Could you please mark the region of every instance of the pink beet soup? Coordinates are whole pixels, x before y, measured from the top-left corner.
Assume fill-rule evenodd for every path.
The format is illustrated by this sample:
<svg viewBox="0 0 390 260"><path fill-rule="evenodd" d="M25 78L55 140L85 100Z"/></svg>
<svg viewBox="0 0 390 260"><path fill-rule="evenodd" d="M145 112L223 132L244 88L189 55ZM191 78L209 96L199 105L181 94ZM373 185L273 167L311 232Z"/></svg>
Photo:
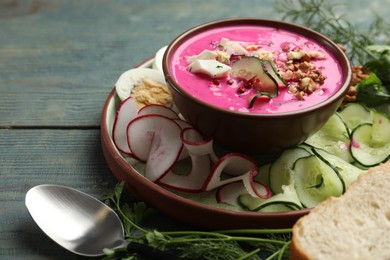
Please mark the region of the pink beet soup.
<svg viewBox="0 0 390 260"><path fill-rule="evenodd" d="M334 56L314 40L298 34L281 29L250 25L245 25L210 29L187 40L177 49L172 57L171 69L173 76L180 86L191 95L200 100L218 107L229 110L250 113L267 114L282 113L305 109L324 101L337 92L342 84L342 73L341 68ZM218 53L218 57L214 58L229 66L233 64L235 59L247 56L255 56L262 60L271 60L285 84L279 87L278 95L272 98L259 97L250 108L250 103L254 96L258 93L257 89L249 86L241 79L233 77L229 72L222 76L215 77L199 72L194 73L191 69L189 58L201 54L205 49ZM221 46L221 41L240 45L240 50L245 49L245 54L235 53L237 48L230 49L225 46ZM314 90L306 91L301 86L304 81L310 82Z"/></svg>

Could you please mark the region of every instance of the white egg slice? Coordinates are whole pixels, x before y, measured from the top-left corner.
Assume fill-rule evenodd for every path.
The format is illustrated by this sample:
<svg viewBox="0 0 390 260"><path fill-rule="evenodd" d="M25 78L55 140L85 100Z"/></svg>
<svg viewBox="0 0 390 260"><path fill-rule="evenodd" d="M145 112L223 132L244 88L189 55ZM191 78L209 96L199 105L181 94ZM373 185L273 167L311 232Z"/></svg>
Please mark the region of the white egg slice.
<svg viewBox="0 0 390 260"><path fill-rule="evenodd" d="M155 55L155 58L152 65L152 68L159 71L163 74L162 63L163 57L167 48L167 46L165 46L160 49L159 49Z"/></svg>
<svg viewBox="0 0 390 260"><path fill-rule="evenodd" d="M116 90L117 94L122 101L130 97L133 87L146 78L164 85L166 85L165 79L163 75L160 71L154 69L148 68L135 68L127 71L122 74L118 79L115 85Z"/></svg>

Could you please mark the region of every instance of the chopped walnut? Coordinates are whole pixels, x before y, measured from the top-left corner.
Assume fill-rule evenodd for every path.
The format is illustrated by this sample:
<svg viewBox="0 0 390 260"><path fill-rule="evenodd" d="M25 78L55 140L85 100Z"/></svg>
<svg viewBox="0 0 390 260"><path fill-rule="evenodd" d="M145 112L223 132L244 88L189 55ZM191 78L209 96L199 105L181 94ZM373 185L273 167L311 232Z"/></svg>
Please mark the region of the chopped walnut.
<svg viewBox="0 0 390 260"><path fill-rule="evenodd" d="M268 60L273 61L274 59L274 58L273 54L269 51L261 49L258 50L254 52L253 51L253 56L258 57L260 59L264 60Z"/></svg>
<svg viewBox="0 0 390 260"><path fill-rule="evenodd" d="M300 70L304 72L307 72L313 68L313 64L312 64L307 61L304 61L298 64L299 71Z"/></svg>
<svg viewBox="0 0 390 260"><path fill-rule="evenodd" d="M305 54L306 53L301 50L293 50L295 51L291 51L287 53L287 59L290 60L300 60Z"/></svg>
<svg viewBox="0 0 390 260"><path fill-rule="evenodd" d="M347 93L341 105L340 104L340 108L344 107L346 103L353 102L355 102L357 99L357 94L356 85L363 79L367 77L368 77L368 73L366 72L362 66L352 66L352 77L351 82L347 91Z"/></svg>
<svg viewBox="0 0 390 260"><path fill-rule="evenodd" d="M317 88L317 84L310 78L309 77L305 77L301 80L300 85L300 89L306 93L309 94L313 93L316 89Z"/></svg>
<svg viewBox="0 0 390 260"><path fill-rule="evenodd" d="M261 46L260 45L256 45L252 44L253 45L249 45L245 47L247 49L245 50L251 51L255 51L261 48Z"/></svg>
<svg viewBox="0 0 390 260"><path fill-rule="evenodd" d="M318 60L323 59L325 58L324 54L318 51L314 51L314 50L312 51L308 51L307 54L311 57L309 58L314 59Z"/></svg>

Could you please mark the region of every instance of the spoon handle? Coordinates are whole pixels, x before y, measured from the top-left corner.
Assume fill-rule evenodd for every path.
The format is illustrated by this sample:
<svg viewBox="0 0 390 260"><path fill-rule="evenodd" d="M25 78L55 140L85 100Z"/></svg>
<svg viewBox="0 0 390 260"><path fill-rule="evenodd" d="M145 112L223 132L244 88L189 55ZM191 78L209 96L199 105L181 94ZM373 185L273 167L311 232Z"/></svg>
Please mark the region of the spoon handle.
<svg viewBox="0 0 390 260"><path fill-rule="evenodd" d="M157 260L163 259L176 260L183 259L172 254L153 247L143 244L134 242L130 242L127 247L127 251L130 252L137 253L148 258L149 259L159 259Z"/></svg>

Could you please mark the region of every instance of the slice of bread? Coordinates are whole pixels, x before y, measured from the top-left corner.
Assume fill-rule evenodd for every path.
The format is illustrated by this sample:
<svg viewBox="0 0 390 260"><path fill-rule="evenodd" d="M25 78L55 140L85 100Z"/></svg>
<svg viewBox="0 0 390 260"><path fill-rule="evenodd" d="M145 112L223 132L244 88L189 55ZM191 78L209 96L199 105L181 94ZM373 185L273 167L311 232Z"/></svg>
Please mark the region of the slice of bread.
<svg viewBox="0 0 390 260"><path fill-rule="evenodd" d="M298 220L293 229L293 234L290 249L290 259L296 260L311 259L321 260L324 259L377 259L390 259L390 160L388 162L373 168L359 176L358 180L349 187L345 194L337 198L332 197L323 202L316 207L307 215Z"/></svg>

